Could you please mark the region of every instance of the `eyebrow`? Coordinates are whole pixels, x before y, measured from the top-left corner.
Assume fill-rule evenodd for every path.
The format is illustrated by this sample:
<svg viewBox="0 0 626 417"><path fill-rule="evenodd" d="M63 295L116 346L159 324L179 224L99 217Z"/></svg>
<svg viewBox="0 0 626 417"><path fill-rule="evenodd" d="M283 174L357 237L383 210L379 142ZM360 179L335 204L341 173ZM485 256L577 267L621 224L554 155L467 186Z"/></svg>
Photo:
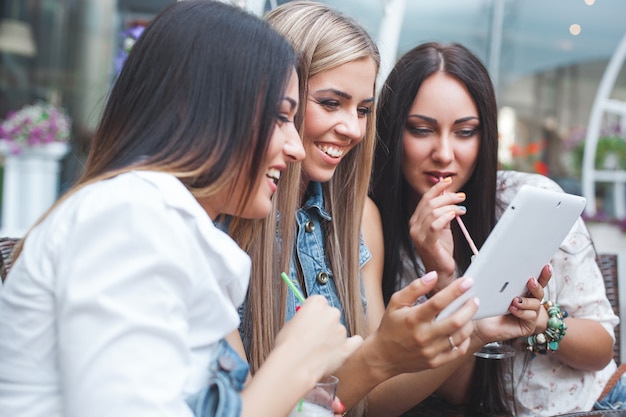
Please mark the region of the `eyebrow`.
<svg viewBox="0 0 626 417"><path fill-rule="evenodd" d="M407 117L409 118L413 118L411 117L419 118L425 121L433 124L437 124L437 119L423 115L417 114L412 114ZM480 119L476 116L468 116L455 120L454 123L455 124L463 123L472 120L478 120Z"/></svg>
<svg viewBox="0 0 626 417"><path fill-rule="evenodd" d="M283 100L288 101L290 104L291 105L291 109L293 109L297 107L297 103L293 98L289 97L284 97Z"/></svg>
<svg viewBox="0 0 626 417"><path fill-rule="evenodd" d="M347 100L352 100L353 96L337 89L329 88L330 89L317 90L316 89L315 94L326 93L331 93L341 97ZM373 103L375 99L374 98L373 96L362 101L362 103Z"/></svg>

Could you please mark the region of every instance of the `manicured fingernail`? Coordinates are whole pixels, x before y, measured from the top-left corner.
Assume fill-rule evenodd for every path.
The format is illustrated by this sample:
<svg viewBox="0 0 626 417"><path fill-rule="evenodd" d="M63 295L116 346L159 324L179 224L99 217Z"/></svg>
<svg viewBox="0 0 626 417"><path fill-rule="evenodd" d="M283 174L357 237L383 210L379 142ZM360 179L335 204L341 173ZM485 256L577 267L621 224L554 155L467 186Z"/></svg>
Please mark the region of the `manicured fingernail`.
<svg viewBox="0 0 626 417"><path fill-rule="evenodd" d="M520 310L516 307L517 306L512 305L511 304L510 309L512 312L516 312Z"/></svg>
<svg viewBox="0 0 626 417"><path fill-rule="evenodd" d="M546 265L548 266L549 273L552 274L553 268L552 270L552 265L550 264Z"/></svg>
<svg viewBox="0 0 626 417"><path fill-rule="evenodd" d="M338 404L340 408L340 413L344 413L346 409L344 405L341 401L342 400L338 400Z"/></svg>
<svg viewBox="0 0 626 417"><path fill-rule="evenodd" d="M426 283L434 281L436 279L437 275L435 271L430 271L421 278L424 281L422 282L426 282Z"/></svg>
<svg viewBox="0 0 626 417"><path fill-rule="evenodd" d="M457 206L461 211L466 212L467 210L468 209L464 206L460 205L458 206Z"/></svg>
<svg viewBox="0 0 626 417"><path fill-rule="evenodd" d="M521 304L523 303L523 298L519 296L517 298L518 303Z"/></svg>
<svg viewBox="0 0 626 417"><path fill-rule="evenodd" d="M466 290L472 287L474 283L474 281L473 279L468 277L464 277L462 280L461 285L460 285L463 290Z"/></svg>
<svg viewBox="0 0 626 417"><path fill-rule="evenodd" d="M444 179L443 177L443 182L446 183L448 183L452 181L452 178L450 177L445 177Z"/></svg>
<svg viewBox="0 0 626 417"><path fill-rule="evenodd" d="M536 278L532 277L534 278L531 278L531 285L536 288L537 286L538 288L539 284Z"/></svg>
<svg viewBox="0 0 626 417"><path fill-rule="evenodd" d="M457 192L456 194L458 198L466 199L464 198L466 198L466 194L463 192Z"/></svg>
<svg viewBox="0 0 626 417"><path fill-rule="evenodd" d="M478 297L474 297L473 300L476 306L480 306L480 301Z"/></svg>
<svg viewBox="0 0 626 417"><path fill-rule="evenodd" d="M301 307L299 304L297 307L296 305L295 311L298 312L301 308Z"/></svg>

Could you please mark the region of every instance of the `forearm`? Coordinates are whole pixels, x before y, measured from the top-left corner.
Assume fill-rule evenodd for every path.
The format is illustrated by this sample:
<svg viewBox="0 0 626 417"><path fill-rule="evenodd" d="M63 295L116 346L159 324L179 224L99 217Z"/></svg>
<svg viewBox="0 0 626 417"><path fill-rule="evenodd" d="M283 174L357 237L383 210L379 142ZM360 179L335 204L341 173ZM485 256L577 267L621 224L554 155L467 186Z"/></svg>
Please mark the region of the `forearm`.
<svg viewBox="0 0 626 417"><path fill-rule="evenodd" d="M297 364L290 360L289 351L277 348L267 359L241 393L242 403L242 417L272 417L288 415L299 399L310 389L321 376L309 370L306 364Z"/></svg>
<svg viewBox="0 0 626 417"><path fill-rule="evenodd" d="M425 399L436 391L451 401L455 400L446 396L445 392L456 390L462 393L467 393L469 389L469 384L474 361L473 353L481 349L485 342L474 333L470 339L470 344L466 353L458 358L441 366L419 372L398 375L380 384L369 393L368 398L367 417L393 417L401 414ZM444 392L439 392L440 387Z"/></svg>
<svg viewBox="0 0 626 417"><path fill-rule="evenodd" d="M373 389L379 384L397 374L393 370L388 368L387 363L383 358L377 358L373 345L376 341L371 337L366 339L361 347L352 355L348 359L334 374L340 379L337 395L348 410L362 399Z"/></svg>
<svg viewBox="0 0 626 417"><path fill-rule="evenodd" d="M472 361L473 354L469 351L467 354L443 366L415 373L399 375L386 381L375 388L368 396L367 417L392 417L397 416L408 410L450 382L457 383L457 377L452 378L460 370L464 369L468 361ZM466 392L470 385L461 387L457 384L451 384L450 389L462 389Z"/></svg>
<svg viewBox="0 0 626 417"><path fill-rule="evenodd" d="M558 350L553 353L562 362L574 368L589 371L594 371L599 370L605 367L613 357L613 340L607 331L603 328L601 324L593 320L577 318L566 318L565 323L567 326L566 334L559 344Z"/></svg>
<svg viewBox="0 0 626 417"><path fill-rule="evenodd" d="M465 404L469 402L470 389L475 363L476 363L475 356L471 355L467 360L454 371L446 381L442 383L440 387L435 392L451 404Z"/></svg>

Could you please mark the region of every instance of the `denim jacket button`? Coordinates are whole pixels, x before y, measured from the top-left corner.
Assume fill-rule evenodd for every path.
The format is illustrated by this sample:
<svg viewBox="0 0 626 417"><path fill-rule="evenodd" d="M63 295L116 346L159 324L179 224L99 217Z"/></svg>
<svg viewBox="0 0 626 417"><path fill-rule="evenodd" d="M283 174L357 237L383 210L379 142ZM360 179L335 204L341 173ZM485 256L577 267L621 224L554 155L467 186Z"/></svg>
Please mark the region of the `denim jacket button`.
<svg viewBox="0 0 626 417"><path fill-rule="evenodd" d="M329 278L328 274L326 272L322 271L317 274L317 281L318 283L323 285L327 283Z"/></svg>
<svg viewBox="0 0 626 417"><path fill-rule="evenodd" d="M236 365L235 360L232 358L226 355L221 355L218 359L218 364L220 368L224 371L228 372L234 369Z"/></svg>
<svg viewBox="0 0 626 417"><path fill-rule="evenodd" d="M315 227L314 223L311 221L307 221L305 224L305 230L307 233L311 233L314 231Z"/></svg>

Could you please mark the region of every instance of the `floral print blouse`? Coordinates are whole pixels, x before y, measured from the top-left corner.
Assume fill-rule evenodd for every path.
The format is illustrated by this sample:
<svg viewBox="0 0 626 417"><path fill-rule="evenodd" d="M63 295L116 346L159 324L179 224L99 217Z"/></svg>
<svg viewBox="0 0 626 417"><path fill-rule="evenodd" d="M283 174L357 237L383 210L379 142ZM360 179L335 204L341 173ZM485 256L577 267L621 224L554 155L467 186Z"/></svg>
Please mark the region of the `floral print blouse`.
<svg viewBox="0 0 626 417"><path fill-rule="evenodd" d="M509 390L509 400L514 400L516 416L548 416L577 411L590 410L609 379L616 369L616 363L612 361L601 371L588 371L578 370L560 362L556 357L550 354L532 356L525 348L525 337L513 341L518 354L513 358L512 365L504 368L508 370L505 376ZM600 323L614 339L614 328L619 322L606 296L603 278L595 260L596 253L589 233L583 221L579 219L568 235L551 261L553 275L545 291L545 298L561 305L571 317L591 319ZM497 197L506 207L521 186L525 184L553 190L562 190L557 184L544 176L511 171L499 171ZM498 218L502 214L501 210L496 213Z"/></svg>

